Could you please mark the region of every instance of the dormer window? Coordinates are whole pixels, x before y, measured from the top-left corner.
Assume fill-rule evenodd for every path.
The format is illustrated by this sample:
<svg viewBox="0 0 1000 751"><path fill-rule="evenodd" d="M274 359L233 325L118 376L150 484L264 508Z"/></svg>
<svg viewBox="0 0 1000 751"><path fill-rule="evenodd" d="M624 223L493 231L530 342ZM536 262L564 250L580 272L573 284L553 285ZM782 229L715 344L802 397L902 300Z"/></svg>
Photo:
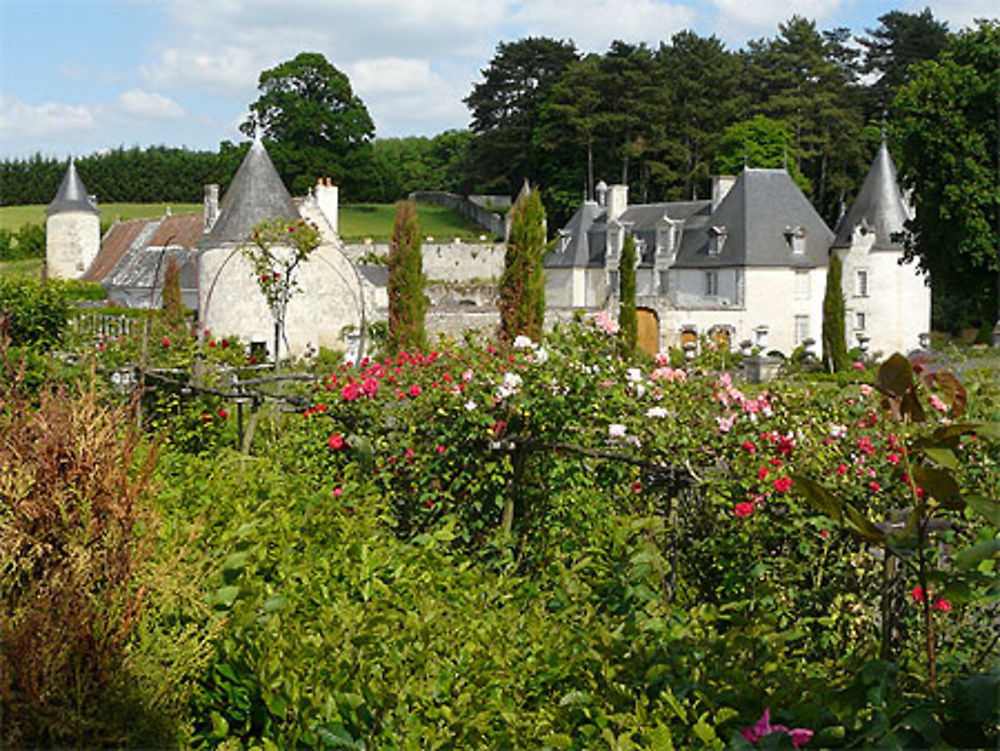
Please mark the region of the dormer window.
<svg viewBox="0 0 1000 751"><path fill-rule="evenodd" d="M646 240L642 238L636 237L635 240L635 266L638 268L642 262L646 251Z"/></svg>
<svg viewBox="0 0 1000 751"><path fill-rule="evenodd" d="M720 255L725 244L728 234L728 230L723 226L711 226L708 231L709 239L708 254L715 256Z"/></svg>
<svg viewBox="0 0 1000 751"><path fill-rule="evenodd" d="M666 214L656 222L655 257L659 265L668 265L672 264L676 256L680 242L683 220L673 221Z"/></svg>
<svg viewBox="0 0 1000 751"><path fill-rule="evenodd" d="M787 227L785 231L785 236L792 253L797 255L801 255L805 253L806 230L802 226L796 227Z"/></svg>
<svg viewBox="0 0 1000 751"><path fill-rule="evenodd" d="M559 239L557 245L557 252L561 254L566 252L569 246L571 235L567 230L559 230Z"/></svg>

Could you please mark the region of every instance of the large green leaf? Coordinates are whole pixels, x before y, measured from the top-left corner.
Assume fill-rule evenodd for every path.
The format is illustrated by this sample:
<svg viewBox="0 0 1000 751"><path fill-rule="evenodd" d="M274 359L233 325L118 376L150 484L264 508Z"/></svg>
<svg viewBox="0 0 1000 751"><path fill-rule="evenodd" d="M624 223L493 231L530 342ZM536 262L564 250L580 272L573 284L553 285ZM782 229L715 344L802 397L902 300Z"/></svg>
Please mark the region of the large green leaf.
<svg viewBox="0 0 1000 751"><path fill-rule="evenodd" d="M977 495L965 496L966 504L974 511L986 519L989 523L995 527L1000 528L1000 503L992 499Z"/></svg>
<svg viewBox="0 0 1000 751"><path fill-rule="evenodd" d="M821 512L839 521L843 521L843 502L818 483L806 476L797 474L791 474L794 490L803 496L812 505Z"/></svg>
<svg viewBox="0 0 1000 751"><path fill-rule="evenodd" d="M944 507L955 510L960 510L964 507L959 486L950 473L945 470L924 466L915 466L913 470L913 476L918 484Z"/></svg>
<svg viewBox="0 0 1000 751"><path fill-rule="evenodd" d="M954 560L957 567L963 570L967 570L976 567L982 562L1000 553L1000 539L995 539L964 549L955 555Z"/></svg>
<svg viewBox="0 0 1000 751"><path fill-rule="evenodd" d="M895 353L881 365L877 374L875 384L880 391L888 395L899 398L903 397L911 388L913 384L913 374L912 367L908 359L899 353Z"/></svg>
<svg viewBox="0 0 1000 751"><path fill-rule="evenodd" d="M844 509L851 524L861 536L873 542L883 543L887 536L881 530L876 527L872 521L859 511L849 504L845 504Z"/></svg>

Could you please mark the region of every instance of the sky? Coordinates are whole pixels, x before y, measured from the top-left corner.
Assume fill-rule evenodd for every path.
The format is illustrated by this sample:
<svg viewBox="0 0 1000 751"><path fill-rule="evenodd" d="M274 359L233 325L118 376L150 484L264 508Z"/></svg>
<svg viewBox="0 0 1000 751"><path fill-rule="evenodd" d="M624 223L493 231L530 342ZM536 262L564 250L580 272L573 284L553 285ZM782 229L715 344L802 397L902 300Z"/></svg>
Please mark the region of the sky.
<svg viewBox="0 0 1000 751"><path fill-rule="evenodd" d="M372 115L378 136L428 135L469 126L469 113L463 102L501 42L533 35L572 40L582 52L604 52L615 39L656 46L680 30L691 29L703 35L715 34L734 50L752 39L775 36L779 24L797 14L815 21L821 30L845 25L858 35L878 25L877 18L890 10L918 12L927 7L953 31L970 25L975 18L998 17L996 0L657 0L0 0L0 158L22 158L36 153L63 158L119 147L162 145L215 150L222 140L244 140L237 128L256 96L259 73L303 51L319 52L347 75Z"/></svg>

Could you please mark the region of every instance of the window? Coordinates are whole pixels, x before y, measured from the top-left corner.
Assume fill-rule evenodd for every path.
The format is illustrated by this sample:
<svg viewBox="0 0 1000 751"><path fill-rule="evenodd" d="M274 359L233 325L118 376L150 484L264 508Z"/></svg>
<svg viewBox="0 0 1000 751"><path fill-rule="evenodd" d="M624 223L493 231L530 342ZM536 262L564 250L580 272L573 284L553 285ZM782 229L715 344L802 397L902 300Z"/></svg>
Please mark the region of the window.
<svg viewBox="0 0 1000 751"><path fill-rule="evenodd" d="M795 345L798 346L802 344L809 336L809 317L806 315L796 315L794 321Z"/></svg>
<svg viewBox="0 0 1000 751"><path fill-rule="evenodd" d="M806 247L806 229L798 225L798 227L787 227L785 231L785 237L793 254L799 255L804 254Z"/></svg>
<svg viewBox="0 0 1000 751"><path fill-rule="evenodd" d="M723 226L713 226L708 229L709 241L708 251L709 255L719 255L724 247L728 234L728 230Z"/></svg>
<svg viewBox="0 0 1000 751"><path fill-rule="evenodd" d="M608 271L608 294L618 295L620 291L619 288L619 271Z"/></svg>
<svg viewBox="0 0 1000 751"><path fill-rule="evenodd" d="M867 327L867 316L865 312L859 312L861 311L855 313L855 329L861 331L865 330Z"/></svg>
<svg viewBox="0 0 1000 751"><path fill-rule="evenodd" d="M855 296L860 297L869 297L869 275L867 269L857 269L855 277Z"/></svg>
<svg viewBox="0 0 1000 751"><path fill-rule="evenodd" d="M719 295L718 272L713 270L712 270L705 272L705 295L711 297Z"/></svg>
<svg viewBox="0 0 1000 751"><path fill-rule="evenodd" d="M800 300L808 300L810 297L810 276L808 270L795 270L795 299Z"/></svg>

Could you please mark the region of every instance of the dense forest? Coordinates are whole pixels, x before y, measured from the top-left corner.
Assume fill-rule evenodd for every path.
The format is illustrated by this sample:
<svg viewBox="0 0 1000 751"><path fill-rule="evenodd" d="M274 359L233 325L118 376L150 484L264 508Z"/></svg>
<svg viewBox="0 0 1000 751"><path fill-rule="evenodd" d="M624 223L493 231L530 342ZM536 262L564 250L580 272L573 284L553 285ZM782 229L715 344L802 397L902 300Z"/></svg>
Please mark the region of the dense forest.
<svg viewBox="0 0 1000 751"><path fill-rule="evenodd" d="M877 145L884 120L893 118L891 102L911 63L938 55L948 42L948 28L927 10L917 15L894 11L881 17L879 26L855 37L846 27L820 31L814 22L794 16L772 37L749 42L743 50L729 50L719 39L684 30L655 48L616 40L604 54L581 54L572 42L537 37L502 43L465 100L471 114L471 129L423 137L374 139L370 118L344 76L318 55L300 55L321 67L360 114L351 124L355 132L327 142L348 155L305 160L302 151L325 144L304 130L315 123L287 116L278 124L271 112L291 106L278 89L292 62L261 74L261 99L250 107L249 134L254 123L263 125L276 164L294 192L301 192L319 175L307 173L326 167L343 187L345 201L393 201L416 189L513 194L525 179L542 186L547 209L556 227L597 180L629 183L635 201L705 197L712 174L748 163L778 161L794 168L804 188L829 222L836 219L842 201L850 199ZM217 153L164 147L122 148L77 159L89 189L103 201L199 201L205 182L227 183L247 146L224 142ZM0 204L48 203L57 188L66 164L38 155L0 163Z"/></svg>
<svg viewBox="0 0 1000 751"><path fill-rule="evenodd" d="M416 190L514 195L526 180L541 189L550 231L563 225L597 181L628 183L633 203L708 197L713 174L735 174L743 167L786 167L831 227L856 194L881 138L888 138L918 212L911 225L911 252L933 276L936 324L952 329L996 321L1000 220L996 191L1000 181L1000 108L1000 22L986 20L954 33L928 9L916 14L891 10L861 34L846 28L825 29L798 15L779 25L775 36L753 40L733 51L717 38L683 30L655 46L616 40L604 54L582 54L571 41L537 37L501 43L464 100L470 112L470 128L426 137L376 138L374 122L346 76L321 54L305 52L260 74L258 99L249 105L243 133L261 132L277 168L293 194L303 195L318 177L333 177L345 203L393 202ZM216 154L165 147L119 149L78 159L87 187L102 201L201 201L204 183L227 184L249 144L224 141ZM0 161L0 206L48 202L57 189L66 163L37 155L29 159Z"/></svg>

